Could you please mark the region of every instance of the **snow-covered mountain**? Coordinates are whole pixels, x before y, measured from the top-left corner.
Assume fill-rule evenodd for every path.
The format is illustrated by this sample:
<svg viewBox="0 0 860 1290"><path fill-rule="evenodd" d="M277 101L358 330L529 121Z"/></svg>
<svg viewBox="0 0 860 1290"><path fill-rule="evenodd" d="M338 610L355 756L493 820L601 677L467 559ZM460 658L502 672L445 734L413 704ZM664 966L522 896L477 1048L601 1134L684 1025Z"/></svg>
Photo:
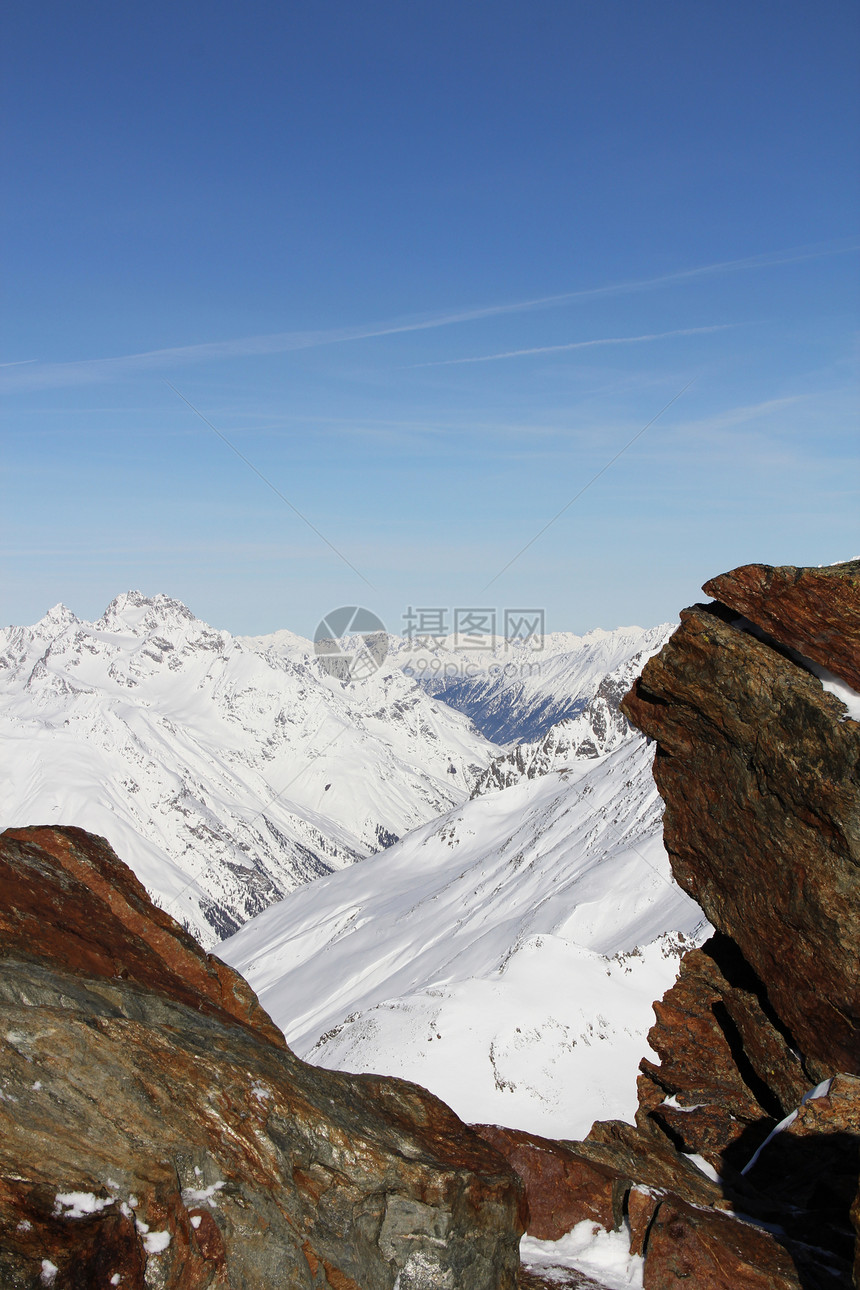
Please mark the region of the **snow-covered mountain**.
<svg viewBox="0 0 860 1290"><path fill-rule="evenodd" d="M612 630L596 629L584 635L560 632L508 640L489 636L468 644L453 635L416 639L388 635L384 670L397 669L416 681L425 692L467 715L485 738L503 746L539 740L554 724L581 715L610 675L618 675L612 694L604 688L605 697L619 699L650 656L658 651L675 629L676 624L664 624L653 628L623 627ZM312 646L289 631L241 640L257 648L276 651L292 659L306 657Z"/></svg>
<svg viewBox="0 0 860 1290"><path fill-rule="evenodd" d="M659 637L657 643L633 654L601 679L593 696L585 702L576 716L562 719L538 739L522 742L496 757L479 779L472 792L473 797L512 785L523 778L534 778L562 768L569 768L613 750L631 738L634 732L620 710L620 703L647 660L664 642Z"/></svg>
<svg viewBox="0 0 860 1290"><path fill-rule="evenodd" d="M502 745L539 740L554 724L579 715L596 693L605 676L626 665L633 656L642 658L634 677L649 656L665 643L675 626L666 624L649 629L624 627L609 631L598 628L580 637L571 633L551 633L544 637L490 641L487 648L465 647L454 638L420 643L392 637L390 652L393 661L419 682L426 692L469 716L486 738Z"/></svg>
<svg viewBox="0 0 860 1290"><path fill-rule="evenodd" d="M482 795L417 829L386 851L308 885L260 915L219 947L218 954L245 975L298 1054L324 1066L405 1076L441 1095L465 1119L501 1122L558 1137L580 1137L597 1117L631 1116L636 1104L635 1075L653 1017L651 1005L676 977L678 946L706 929L699 908L674 885L660 835L661 806L651 775L652 749L630 732L614 750Z"/></svg>
<svg viewBox="0 0 860 1290"><path fill-rule="evenodd" d="M72 823L104 835L133 868L155 899L209 946L298 885L351 863L463 801L498 749L477 733L465 717L436 701L396 667L346 686L320 670L309 642L284 631L267 641L236 639L199 621L183 604L161 595L150 599L134 592L119 596L96 623L84 622L60 605L33 627L0 631L0 816L3 824Z"/></svg>
<svg viewBox="0 0 860 1290"><path fill-rule="evenodd" d="M34 626L0 631L0 823L4 826L37 822L75 824L104 835L133 868L157 902L178 918L208 947L307 881L336 872L462 805L480 784L480 792L606 751L629 733L616 710L600 708L613 682L605 675L612 665L626 679L665 636L664 628L549 637L537 668L523 642L457 652L450 641L435 645L431 674L473 678L482 670L491 709L500 702L499 676L508 683L514 656L523 664L510 694L519 694L527 729L537 710L577 708L578 718L546 737L554 747L521 751L529 766L498 765L505 751L479 734L466 716L428 694L428 674L414 677L415 643L391 636L385 666L362 680L344 684L321 667L310 642L285 629L263 638L239 638L208 626L177 600L132 592L119 596L93 624L59 605Z"/></svg>
<svg viewBox="0 0 860 1290"><path fill-rule="evenodd" d="M3 824L72 823L106 836L155 898L208 946L238 930L218 951L246 974L299 1052L322 1064L403 1074L442 1094L465 1118L489 1118L563 1136L583 1132L597 1115L628 1115L634 1104L635 1069L651 1019L650 1004L674 978L678 937L698 934L700 911L672 884L660 837L660 805L650 774L651 751L618 712L617 701L671 628L551 636L537 653L529 642L494 643L482 652L435 641L419 668L414 642L391 637L384 666L361 680L345 683L320 666L311 643L288 631L242 639L206 625L175 599L132 592L118 597L94 624L59 606L33 627L0 631L0 815ZM517 747L501 747L477 731L468 713L504 741L531 736Z"/></svg>

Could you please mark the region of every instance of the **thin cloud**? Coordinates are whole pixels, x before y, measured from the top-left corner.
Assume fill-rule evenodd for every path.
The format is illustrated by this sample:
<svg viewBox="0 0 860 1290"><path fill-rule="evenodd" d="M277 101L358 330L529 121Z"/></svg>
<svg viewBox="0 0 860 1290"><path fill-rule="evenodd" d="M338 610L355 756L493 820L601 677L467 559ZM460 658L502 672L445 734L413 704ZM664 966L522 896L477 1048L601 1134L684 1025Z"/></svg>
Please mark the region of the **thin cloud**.
<svg viewBox="0 0 860 1290"><path fill-rule="evenodd" d="M0 387L9 390L67 386L106 381L126 375L221 359L270 355L438 328L479 320L564 305L586 299L646 291L707 276L779 266L856 251L860 244L799 248L709 264L654 277L594 287L518 301L422 317L414 316L349 328L275 333L193 345L157 349L114 357L52 363L26 360L27 371L11 372L0 378Z"/></svg>
<svg viewBox="0 0 860 1290"><path fill-rule="evenodd" d="M767 399L754 404L741 405L710 416L685 423L684 430L688 433L692 432L717 431L740 425L744 425L753 420L771 415L793 405L803 402L808 402L813 394L797 394Z"/></svg>
<svg viewBox="0 0 860 1290"><path fill-rule="evenodd" d="M737 323L696 327L634 336L601 338L555 345L536 347L496 353L488 355L443 360L413 365L415 367L431 367L489 362L516 357L547 354L604 346L640 343L660 340L668 338L714 332L744 325Z"/></svg>

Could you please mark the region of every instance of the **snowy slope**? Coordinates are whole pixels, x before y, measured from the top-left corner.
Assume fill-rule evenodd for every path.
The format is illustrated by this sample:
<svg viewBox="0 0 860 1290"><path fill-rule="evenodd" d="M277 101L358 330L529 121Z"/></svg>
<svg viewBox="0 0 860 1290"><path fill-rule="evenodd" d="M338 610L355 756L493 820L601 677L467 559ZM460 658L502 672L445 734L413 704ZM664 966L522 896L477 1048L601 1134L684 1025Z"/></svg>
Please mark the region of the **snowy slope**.
<svg viewBox="0 0 860 1290"><path fill-rule="evenodd" d="M365 680L343 685L318 665L311 643L285 630L264 638L236 638L207 626L176 600L126 593L92 624L59 606L33 627L0 631L1 824L72 823L106 835L158 901L209 946L253 919L218 951L247 975L300 1053L327 1065L402 1073L439 1093L467 1118L491 1118L561 1136L584 1132L596 1116L629 1115L634 1103L635 1070L651 1020L650 1005L674 977L679 933L695 935L700 911L671 884L659 834L660 806L650 774L651 752L618 713L617 699L671 629L632 629L548 638L538 662L522 642L460 652L442 641L418 678L413 643L391 637L385 666ZM428 694L434 687L459 704L464 695L445 687L453 680L475 686L468 700L488 730L540 733L517 749L505 750L478 734L467 716ZM548 728L552 713L574 714Z"/></svg>
<svg viewBox="0 0 860 1290"><path fill-rule="evenodd" d="M393 640L391 648L392 659L417 680L427 692L467 715L487 738L500 744L537 740L559 721L580 714L606 675L623 666L633 655L642 655L638 671L648 656L660 649L674 629L674 625L666 624L654 628L624 627L609 631L596 629L580 637L571 633L551 633L541 640L494 641L492 649L458 648L453 638L418 646L415 642Z"/></svg>
<svg viewBox="0 0 860 1290"><path fill-rule="evenodd" d="M0 814L2 825L59 823L79 825L106 836L156 899L208 946L298 885L354 861L465 800L497 749L475 732L466 718L432 699L397 668L345 687L320 670L302 639L283 631L270 644L240 641L203 623L175 599L128 593L117 598L97 623L85 623L60 605L33 627L0 631Z"/></svg>
<svg viewBox="0 0 860 1290"><path fill-rule="evenodd" d="M649 658L662 646L662 641L633 654L601 679L594 694L576 716L564 718L535 740L522 742L496 757L479 779L472 792L472 797L510 786L523 778L532 778L560 769L574 767L584 760L598 757L617 748L634 736L634 731L620 710L620 703Z"/></svg>
<svg viewBox="0 0 860 1290"><path fill-rule="evenodd" d="M583 1135L596 1117L630 1116L635 1108L635 1074L653 1018L651 1006L676 976L678 933L697 937L704 927L701 911L672 883L660 833L661 808L651 775L652 751L639 736L630 736L613 751L476 798L409 834L393 847L344 871L315 881L266 911L219 947L218 954L245 975L298 1053L321 1065L402 1075L432 1089L467 1120L491 1120L561 1137Z"/></svg>

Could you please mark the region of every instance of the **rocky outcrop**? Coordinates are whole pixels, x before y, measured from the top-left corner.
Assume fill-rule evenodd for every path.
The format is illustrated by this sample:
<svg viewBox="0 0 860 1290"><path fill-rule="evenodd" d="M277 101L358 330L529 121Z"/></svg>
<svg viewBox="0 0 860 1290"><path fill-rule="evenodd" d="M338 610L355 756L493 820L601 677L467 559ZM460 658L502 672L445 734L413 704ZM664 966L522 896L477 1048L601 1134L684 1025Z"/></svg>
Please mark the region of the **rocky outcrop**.
<svg viewBox="0 0 860 1290"><path fill-rule="evenodd" d="M519 1184L497 1153L426 1091L400 1081L325 1072L299 1062L238 974L204 952L167 915L152 907L142 887L103 841L76 829L10 829L0 839L0 1278L3 1287L149 1287L282 1286L344 1290L514 1289L525 1209Z"/></svg>
<svg viewBox="0 0 860 1290"><path fill-rule="evenodd" d="M706 1287L710 1290L795 1290L801 1284L794 1259L767 1231L723 1213L703 1211L676 1197L670 1197L660 1203L650 1225L644 1284L645 1290L676 1290L682 1283L701 1290Z"/></svg>
<svg viewBox="0 0 860 1290"><path fill-rule="evenodd" d="M860 561L824 570L746 566L705 585L719 600L684 611L678 631L648 664L620 708L657 745L653 775L665 803L664 836L674 875L718 929L711 941L684 956L677 981L658 1004L649 1042L655 1057L642 1060L636 1126L598 1122L584 1142L534 1145L521 1135L478 1129L523 1176L532 1214L627 1228L633 1254L644 1254L644 1290L690 1285L699 1290L820 1289L850 1285L856 1230L860 1225L860 775L860 725L842 702L860 682Z"/></svg>
<svg viewBox="0 0 860 1290"><path fill-rule="evenodd" d="M686 953L676 982L654 1008L657 1021L647 1038L660 1061L643 1060L640 1065L638 1124L645 1129L657 1125L681 1152L701 1155L725 1176L737 1155L739 1170L776 1123L794 1109L815 1081L776 1020L760 985L731 940L718 932L704 947Z"/></svg>
<svg viewBox="0 0 860 1290"><path fill-rule="evenodd" d="M474 1127L481 1136L505 1156L524 1182L529 1211L529 1234L541 1240L557 1241L577 1223L587 1218L608 1229L615 1229L620 1218L623 1195L617 1174L598 1160L592 1160L582 1151L521 1131L487 1125Z"/></svg>
<svg viewBox="0 0 860 1290"><path fill-rule="evenodd" d="M839 1068L860 1074L860 813L857 787L860 769L860 723L847 719L843 703L825 691L817 678L772 645L732 623L733 611L718 604L685 610L680 627L660 654L649 662L622 707L629 718L658 743L653 775L665 803L664 838L677 882L698 901L713 924L733 939L765 987L772 1006L820 1076ZM847 599L852 609L858 596L850 579L831 575L830 622L836 619L839 600ZM845 633L852 631L853 614L846 611Z"/></svg>
<svg viewBox="0 0 860 1290"><path fill-rule="evenodd" d="M705 1274L691 1252L712 1244L724 1266L732 1267L731 1213L758 1220L790 1254L802 1285L847 1283L853 1248L850 1214L860 1172L860 1117L856 1098L860 1069L860 725L819 679L822 668L853 688L860 678L860 562L820 570L747 566L705 584L718 601L689 609L663 652L649 662L621 708L658 745L653 774L666 806L663 834L677 882L697 899L719 932L708 945L685 956L678 982L655 1008L657 1021L648 1038L660 1060L642 1062L638 1125L714 1166L732 1212L719 1220L673 1217L662 1204L648 1241L646 1266L668 1263L673 1231L704 1286L720 1284L716 1273ZM774 1268L769 1285L786 1275ZM742 1283L757 1284L750 1270Z"/></svg>
<svg viewBox="0 0 860 1290"><path fill-rule="evenodd" d="M610 1121L597 1123L584 1142L558 1142L520 1131L485 1125L472 1127L509 1161L524 1183L529 1212L528 1234L542 1240L557 1240L579 1222L588 1219L609 1230L618 1230L629 1213L631 1189L639 1185L644 1195L677 1190L702 1207L717 1203L722 1195L720 1188L666 1142L660 1142L630 1124Z"/></svg>
<svg viewBox="0 0 860 1290"><path fill-rule="evenodd" d="M840 677L856 691L860 691L860 559L822 568L773 567L759 564L747 565L704 583L703 591L749 620L784 646L792 648Z"/></svg>

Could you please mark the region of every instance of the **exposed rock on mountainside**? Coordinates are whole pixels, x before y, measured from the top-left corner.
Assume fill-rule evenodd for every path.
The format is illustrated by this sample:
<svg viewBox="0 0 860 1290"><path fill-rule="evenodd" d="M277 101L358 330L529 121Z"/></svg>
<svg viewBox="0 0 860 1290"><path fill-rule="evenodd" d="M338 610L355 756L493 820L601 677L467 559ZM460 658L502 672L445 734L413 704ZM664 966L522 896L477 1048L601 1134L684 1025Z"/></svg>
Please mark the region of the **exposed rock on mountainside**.
<svg viewBox="0 0 860 1290"><path fill-rule="evenodd" d="M747 1162L751 1144L759 1145L774 1123L795 1108L814 1081L773 1015L759 984L731 940L718 933L702 949L689 952L682 962L678 981L654 1007L657 1020L649 1035L649 1043L661 1059L658 1064L643 1058L639 1086L639 1124L656 1123L681 1150L701 1155L720 1171L731 1161L733 1144L738 1140L739 1167ZM737 1060L743 1051L743 1071Z"/></svg>
<svg viewBox="0 0 860 1290"><path fill-rule="evenodd" d="M633 1177L648 1187L680 1191L702 1206L713 1204L720 1196L719 1188L667 1144L649 1143L645 1154L636 1129L621 1122L601 1122L600 1129L606 1134L580 1142L556 1142L520 1131L485 1125L474 1126L476 1131L508 1160L524 1181L529 1208L529 1234L543 1240L557 1240L585 1217L608 1229L618 1228L629 1209L629 1192Z"/></svg>
<svg viewBox="0 0 860 1290"><path fill-rule="evenodd" d="M628 717L658 744L654 777L665 803L664 838L677 882L698 901L713 924L733 938L763 983L772 1005L820 1076L837 1068L860 1074L860 816L857 785L860 768L860 726L810 672L768 643L733 624L734 612L716 603L684 611L681 626L660 654L650 661L622 708ZM844 639L838 674L846 678L842 656L860 657L856 618L860 591L852 579L832 570L814 571L815 600L807 599L807 626L795 623L795 637L803 654L816 636L815 606L824 602L827 633L834 633L841 620ZM743 582L745 570L721 579L723 586ZM778 586L797 570L773 571Z"/></svg>
<svg viewBox="0 0 860 1290"><path fill-rule="evenodd" d="M673 628L666 624L648 629L629 627L606 631L597 629L579 637L568 633L550 633L544 637L515 640L493 639L492 648L477 649L467 641L458 647L456 638L431 639L427 648L416 649L415 642L392 642L394 659L430 694L467 715L485 737L500 745L539 742L552 726L582 714L606 675L622 668L636 654L640 659L660 648Z"/></svg>
<svg viewBox="0 0 860 1290"><path fill-rule="evenodd" d="M398 1081L320 1071L295 1059L247 985L150 904L144 890L104 841L77 829L9 829L0 839L0 1281L4 1287L167 1287L189 1290L218 1285L348 1290L494 1290L515 1287L523 1209L519 1184L498 1155L425 1090Z"/></svg>
<svg viewBox="0 0 860 1290"><path fill-rule="evenodd" d="M617 1230L626 1221L633 1254L644 1253L644 1290L690 1285L702 1290L850 1286L860 1174L860 720L854 687L860 679L860 561L826 569L744 567L705 585L722 600L684 611L680 628L644 671L621 706L625 715L658 743L653 775L665 802L664 837L675 877L719 929L709 942L685 955L679 978L655 1008L657 1021L648 1038L659 1060L641 1062L637 1124L596 1123L584 1143L546 1143L507 1131L479 1129L523 1176L535 1224L562 1213L567 1225L587 1218Z"/></svg>
<svg viewBox="0 0 860 1290"><path fill-rule="evenodd" d="M756 564L745 566L707 582L702 589L717 601L745 616L783 645L793 648L844 679L855 690L860 690L860 559L824 568L774 567Z"/></svg>

